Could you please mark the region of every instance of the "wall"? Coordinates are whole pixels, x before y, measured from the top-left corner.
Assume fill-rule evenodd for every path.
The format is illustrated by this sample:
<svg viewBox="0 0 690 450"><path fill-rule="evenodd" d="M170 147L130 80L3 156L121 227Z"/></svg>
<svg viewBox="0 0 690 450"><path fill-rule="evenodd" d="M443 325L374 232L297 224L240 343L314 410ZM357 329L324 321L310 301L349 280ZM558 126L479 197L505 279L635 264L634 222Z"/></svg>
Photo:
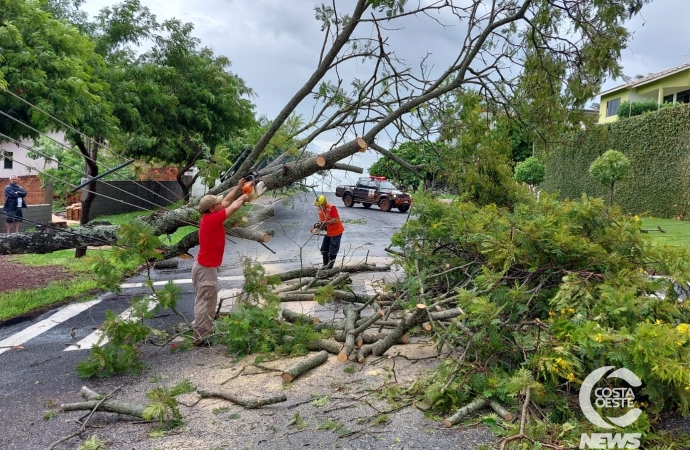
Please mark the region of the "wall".
<svg viewBox="0 0 690 450"><path fill-rule="evenodd" d="M46 193L42 186L41 181L38 176L32 175L20 175L18 178L18 184L27 191L26 201L29 206L35 204L53 203L51 199L46 199ZM3 205L5 200L4 191L5 187L9 184L9 176L4 178L0 178L0 187L3 191L2 198Z"/></svg>
<svg viewBox="0 0 690 450"><path fill-rule="evenodd" d="M42 224L49 224L52 220L52 204L29 204L27 208L22 210L23 218ZM20 232L23 232L30 228L35 228L37 223L21 222L19 228ZM5 216L3 213L1 220L3 224L0 228L0 232L5 233Z"/></svg>
<svg viewBox="0 0 690 450"><path fill-rule="evenodd" d="M180 200L182 196L182 191L177 181L164 181L160 182L150 181L107 181L108 184L97 183L97 194L92 204L90 216L92 221L102 216L134 211L155 210Z"/></svg>
<svg viewBox="0 0 690 450"><path fill-rule="evenodd" d="M4 169L4 158L0 158L0 179L7 178L11 175L25 176L26 175L36 174L37 170L43 170L50 167L53 168L57 166L57 163L43 158L34 159L28 158L27 154L29 150L24 147L32 148L34 144L32 139L20 141L20 145L9 142L0 142L0 150L5 151L12 152L12 169ZM48 133L49 137L60 142L64 142L64 133Z"/></svg>
<svg viewBox="0 0 690 450"><path fill-rule="evenodd" d="M614 202L620 205L623 211L630 214L649 215L656 217L690 217L690 105L681 105L620 120L610 124L598 125L589 130L576 133L571 139L570 145L553 148L544 156L546 167L545 181L540 186L544 191L559 192L561 198L579 199L584 193L591 197L608 197L608 189L595 181L589 174L589 167L593 161L607 150L612 149L625 153L631 163L631 168L626 178L615 185Z"/></svg>

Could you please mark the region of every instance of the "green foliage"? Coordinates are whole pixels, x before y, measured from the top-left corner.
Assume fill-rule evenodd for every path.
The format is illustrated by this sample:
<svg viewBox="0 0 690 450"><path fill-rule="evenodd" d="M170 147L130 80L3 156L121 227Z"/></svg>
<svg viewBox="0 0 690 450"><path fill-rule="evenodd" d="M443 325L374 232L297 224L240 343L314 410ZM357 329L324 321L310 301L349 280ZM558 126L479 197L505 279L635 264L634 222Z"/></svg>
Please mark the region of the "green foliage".
<svg viewBox="0 0 690 450"><path fill-rule="evenodd" d="M579 201L559 202L547 194L538 201L526 198L509 210L492 205L481 206L474 203L457 201L447 205L422 196L417 203L418 217L407 222L393 238L393 245L403 248L399 263L410 276L400 290L425 293L414 301L430 304L450 292L454 292L454 304L465 313L438 335L442 343L462 354L462 363L447 361L424 382L424 399L435 411L450 412L480 396L511 405L528 384L532 390L532 400L550 414L551 419L563 424L575 417L567 401L590 371L605 365L629 368L644 381L637 399L648 414L676 408L685 413L690 412L690 304L678 301L671 280L686 284L690 279L690 263L685 249L652 245L649 235L642 233L639 219L624 217L617 208L608 209L602 200L584 197ZM538 439L550 430L547 422L536 424L531 437ZM641 419L633 425L637 429L649 429L649 421ZM565 443L576 433L569 431ZM649 272L665 277L648 277Z"/></svg>
<svg viewBox="0 0 690 450"><path fill-rule="evenodd" d="M158 387L151 390L146 393L147 398L152 402L144 409L143 418L146 420L158 420L160 429L165 425L167 429L181 425L182 421L182 416L178 408L178 402L176 397L185 393L193 392L196 388L186 378L171 388Z"/></svg>
<svg viewBox="0 0 690 450"><path fill-rule="evenodd" d="M561 198L579 198L585 192L589 197L605 196L609 191L588 175L591 163L608 149L615 148L629 158L631 165L630 172L626 178L616 183L616 202L625 213L667 218L686 215L690 210L690 105L682 105L672 108L662 108L660 111L575 132L570 136L562 136L559 140L570 144L550 149L542 160L546 163L546 175L541 189L560 193Z"/></svg>
<svg viewBox="0 0 690 450"><path fill-rule="evenodd" d="M604 154L595 160L590 166L589 172L592 177L602 184L609 186L624 178L630 168L630 162L628 158L620 152L615 150L607 150Z"/></svg>
<svg viewBox="0 0 690 450"><path fill-rule="evenodd" d="M295 356L307 354L306 344L311 341L320 338L309 324L296 323L290 324L279 319L280 307L280 298L271 292L272 288L281 282L277 276L266 276L265 269L260 265L254 265L249 258L243 260L245 281L242 294L238 301L238 308L227 316L219 318L215 324L215 339L220 343L227 345L228 353L243 356L253 353L268 353L273 352Z"/></svg>
<svg viewBox="0 0 690 450"><path fill-rule="evenodd" d="M151 290L151 294L133 297L131 307L131 315L123 318L111 311L107 311L105 321L101 327L102 335L98 345L93 347L89 358L77 364L77 373L81 378L106 377L121 373L138 372L143 369L138 350L148 336L155 332L160 333L144 324L143 320L152 317L155 307L175 309L177 300L181 294L181 289L170 281L161 289L155 291L150 275L150 262L161 258L157 249L162 246L160 240L151 234L151 228L142 222L135 220L119 226L118 242L119 246L113 248L111 257L107 260L102 254L92 258L94 273L103 287L116 292L120 289L120 275L117 269L117 262L128 263L145 264L148 269L147 284Z"/></svg>
<svg viewBox="0 0 690 450"><path fill-rule="evenodd" d="M545 167L536 157L530 157L519 163L515 166L514 179L519 182L523 182L529 185L534 186L544 181Z"/></svg>
<svg viewBox="0 0 690 450"><path fill-rule="evenodd" d="M625 101L620 103L617 111L617 115L619 119L623 119L644 114L644 113L656 111L659 109L659 103L655 100L647 100L645 101L637 101L633 102Z"/></svg>
<svg viewBox="0 0 690 450"><path fill-rule="evenodd" d="M77 450L107 450L106 445L100 441L97 435L93 434L80 445Z"/></svg>
<svg viewBox="0 0 690 450"><path fill-rule="evenodd" d="M423 168L419 170L420 175L402 166L393 160L388 158L379 158L369 169L369 174L377 176L384 176L390 180L395 184L406 188L410 186L415 192L426 181L431 181L437 177L440 167L440 162L439 158L443 148L442 144L427 142L416 143L414 142L406 142L391 150L392 154L399 157L408 163L413 166L422 166Z"/></svg>
<svg viewBox="0 0 690 450"><path fill-rule="evenodd" d="M609 204L609 208L613 200L613 195L615 183L623 179L630 169L630 162L628 158L620 152L615 150L607 150L604 154L595 160L590 166L589 173L593 178L602 184L610 187Z"/></svg>

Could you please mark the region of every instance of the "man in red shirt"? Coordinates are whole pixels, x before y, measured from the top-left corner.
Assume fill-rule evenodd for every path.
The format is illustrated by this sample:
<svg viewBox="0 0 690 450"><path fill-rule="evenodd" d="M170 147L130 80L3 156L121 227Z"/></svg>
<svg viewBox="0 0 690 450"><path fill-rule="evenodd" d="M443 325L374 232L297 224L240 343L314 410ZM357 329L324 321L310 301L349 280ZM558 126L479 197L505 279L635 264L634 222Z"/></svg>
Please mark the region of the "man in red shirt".
<svg viewBox="0 0 690 450"><path fill-rule="evenodd" d="M319 219L322 226L326 228L326 233L320 249L323 259L323 268L333 268L340 246L341 239L344 228L336 208L333 204L328 203L324 195L320 195L315 201L315 205L318 209Z"/></svg>
<svg viewBox="0 0 690 450"><path fill-rule="evenodd" d="M241 178L238 183L225 197L209 195L202 197L198 207L202 214L199 230L199 251L192 270L192 281L195 293L194 318L194 347L207 344L206 338L212 331L217 301L217 291L218 269L222 262L225 245L225 229L222 223L235 212L250 198L245 193L233 201L234 197L244 184L245 180Z"/></svg>

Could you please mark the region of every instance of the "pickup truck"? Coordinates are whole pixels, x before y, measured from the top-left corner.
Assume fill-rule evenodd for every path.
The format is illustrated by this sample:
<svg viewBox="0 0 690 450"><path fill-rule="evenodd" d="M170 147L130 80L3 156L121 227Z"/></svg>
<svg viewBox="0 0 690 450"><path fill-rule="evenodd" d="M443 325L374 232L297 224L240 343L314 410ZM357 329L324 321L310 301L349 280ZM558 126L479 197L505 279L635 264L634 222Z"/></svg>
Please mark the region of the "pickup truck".
<svg viewBox="0 0 690 450"><path fill-rule="evenodd" d="M389 211L393 208L396 208L403 213L408 211L411 205L412 199L410 195L397 189L393 184L384 177L372 176L360 178L354 186L350 185L342 185L336 187L336 197L342 197L345 207L352 207L359 202L366 208L370 208L374 203L383 211Z"/></svg>

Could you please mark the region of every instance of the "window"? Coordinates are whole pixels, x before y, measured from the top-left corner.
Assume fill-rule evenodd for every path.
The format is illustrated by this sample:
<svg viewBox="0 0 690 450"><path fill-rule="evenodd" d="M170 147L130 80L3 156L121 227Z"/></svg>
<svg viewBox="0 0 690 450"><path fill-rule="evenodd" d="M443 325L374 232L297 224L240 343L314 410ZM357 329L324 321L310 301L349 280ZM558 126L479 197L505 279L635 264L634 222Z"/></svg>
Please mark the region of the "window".
<svg viewBox="0 0 690 450"><path fill-rule="evenodd" d="M676 101L679 103L690 103L690 90L686 90L684 91L678 92L676 95Z"/></svg>
<svg viewBox="0 0 690 450"><path fill-rule="evenodd" d="M12 169L13 167L13 152L7 152L7 151L3 153L5 153L4 162L4 169Z"/></svg>
<svg viewBox="0 0 690 450"><path fill-rule="evenodd" d="M669 103L673 103L674 101L673 99L675 95L671 94L663 97L663 104Z"/></svg>
<svg viewBox="0 0 690 450"><path fill-rule="evenodd" d="M618 108L620 104L620 98L616 98L607 102L606 111L606 117L608 117L616 115L617 113Z"/></svg>

